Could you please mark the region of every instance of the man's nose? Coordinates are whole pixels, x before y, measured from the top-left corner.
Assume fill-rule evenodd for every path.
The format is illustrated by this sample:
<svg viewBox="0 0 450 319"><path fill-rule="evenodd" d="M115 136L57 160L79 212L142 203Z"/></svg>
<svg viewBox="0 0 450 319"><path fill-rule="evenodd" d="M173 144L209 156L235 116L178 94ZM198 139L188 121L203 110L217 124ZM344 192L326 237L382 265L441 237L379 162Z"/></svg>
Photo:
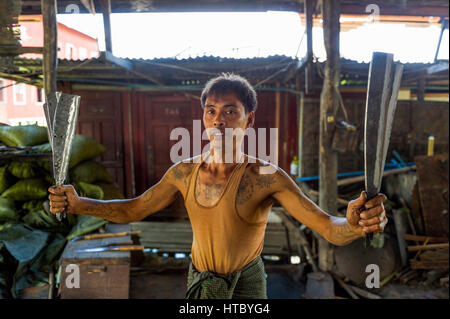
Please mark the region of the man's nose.
<svg viewBox="0 0 450 319"><path fill-rule="evenodd" d="M222 115L219 113L214 120L214 127L221 128L225 127L225 121L223 119Z"/></svg>

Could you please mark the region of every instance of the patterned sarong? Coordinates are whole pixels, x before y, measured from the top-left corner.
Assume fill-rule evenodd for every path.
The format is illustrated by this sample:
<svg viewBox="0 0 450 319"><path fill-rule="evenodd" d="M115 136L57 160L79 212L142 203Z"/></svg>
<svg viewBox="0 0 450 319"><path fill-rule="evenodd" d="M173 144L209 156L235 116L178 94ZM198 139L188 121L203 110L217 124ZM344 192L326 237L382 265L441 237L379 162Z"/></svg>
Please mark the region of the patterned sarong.
<svg viewBox="0 0 450 319"><path fill-rule="evenodd" d="M186 299L267 299L266 288L266 274L264 270L264 264L260 255L243 268L230 274L219 274L207 271L203 272L198 272L191 262L189 268Z"/></svg>

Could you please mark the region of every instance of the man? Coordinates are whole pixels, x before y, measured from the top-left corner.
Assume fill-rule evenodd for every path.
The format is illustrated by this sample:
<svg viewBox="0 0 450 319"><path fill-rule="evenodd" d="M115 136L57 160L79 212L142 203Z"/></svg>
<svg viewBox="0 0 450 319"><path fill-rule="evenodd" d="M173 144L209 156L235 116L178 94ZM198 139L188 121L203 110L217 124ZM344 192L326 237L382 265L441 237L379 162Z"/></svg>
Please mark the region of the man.
<svg viewBox="0 0 450 319"><path fill-rule="evenodd" d="M187 298L267 298L264 266L260 255L263 247L264 234L270 209L275 202L281 204L293 217L319 234L334 245L345 245L372 232L376 233L384 230L387 220L382 202L387 198L382 193L367 202L365 192L357 199L349 202L346 218L335 217L326 213L304 195L295 182L279 167L241 152L242 134L230 134L230 130L243 132L253 127L257 105L256 93L245 78L231 74L225 74L209 81L202 92L203 121L210 140L210 151L206 153L173 165L158 183L136 198L131 199L102 201L79 197L71 185L49 188L51 213L59 213L65 209L68 214L84 214L103 218L116 223L128 223L138 221L166 207L174 201L178 192L183 196L193 230L192 261L189 268Z"/></svg>

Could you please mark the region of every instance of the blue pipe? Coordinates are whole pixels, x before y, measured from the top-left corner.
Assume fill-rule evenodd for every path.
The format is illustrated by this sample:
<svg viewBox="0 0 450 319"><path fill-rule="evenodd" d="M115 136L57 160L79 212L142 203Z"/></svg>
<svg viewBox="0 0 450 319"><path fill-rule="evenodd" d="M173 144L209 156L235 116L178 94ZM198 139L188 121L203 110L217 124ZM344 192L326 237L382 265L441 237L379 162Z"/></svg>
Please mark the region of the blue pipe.
<svg viewBox="0 0 450 319"><path fill-rule="evenodd" d="M399 165L399 163L394 160L393 159L390 163L386 163L385 166L385 171L387 171L391 169L394 169L403 167L412 166L414 165L414 162L404 163L406 165ZM338 173L337 177L339 178L341 177L360 176L364 175L365 171L356 171L354 172ZM319 176L308 176L306 177L301 177L297 178L297 181L300 182L316 180L320 179L319 178ZM386 168L390 168L390 169L386 169Z"/></svg>

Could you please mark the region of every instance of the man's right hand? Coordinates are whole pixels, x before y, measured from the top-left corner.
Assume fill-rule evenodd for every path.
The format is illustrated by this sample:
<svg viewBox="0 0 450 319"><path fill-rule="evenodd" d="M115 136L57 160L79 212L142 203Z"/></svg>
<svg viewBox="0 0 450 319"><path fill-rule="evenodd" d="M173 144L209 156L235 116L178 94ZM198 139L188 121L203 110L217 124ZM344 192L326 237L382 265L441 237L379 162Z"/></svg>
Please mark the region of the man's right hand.
<svg viewBox="0 0 450 319"><path fill-rule="evenodd" d="M54 214L60 213L66 210L66 214L75 214L75 206L79 199L79 197L76 191L72 185L62 185L60 186L52 186L48 188L49 193L50 191L49 200L50 208L50 212Z"/></svg>

